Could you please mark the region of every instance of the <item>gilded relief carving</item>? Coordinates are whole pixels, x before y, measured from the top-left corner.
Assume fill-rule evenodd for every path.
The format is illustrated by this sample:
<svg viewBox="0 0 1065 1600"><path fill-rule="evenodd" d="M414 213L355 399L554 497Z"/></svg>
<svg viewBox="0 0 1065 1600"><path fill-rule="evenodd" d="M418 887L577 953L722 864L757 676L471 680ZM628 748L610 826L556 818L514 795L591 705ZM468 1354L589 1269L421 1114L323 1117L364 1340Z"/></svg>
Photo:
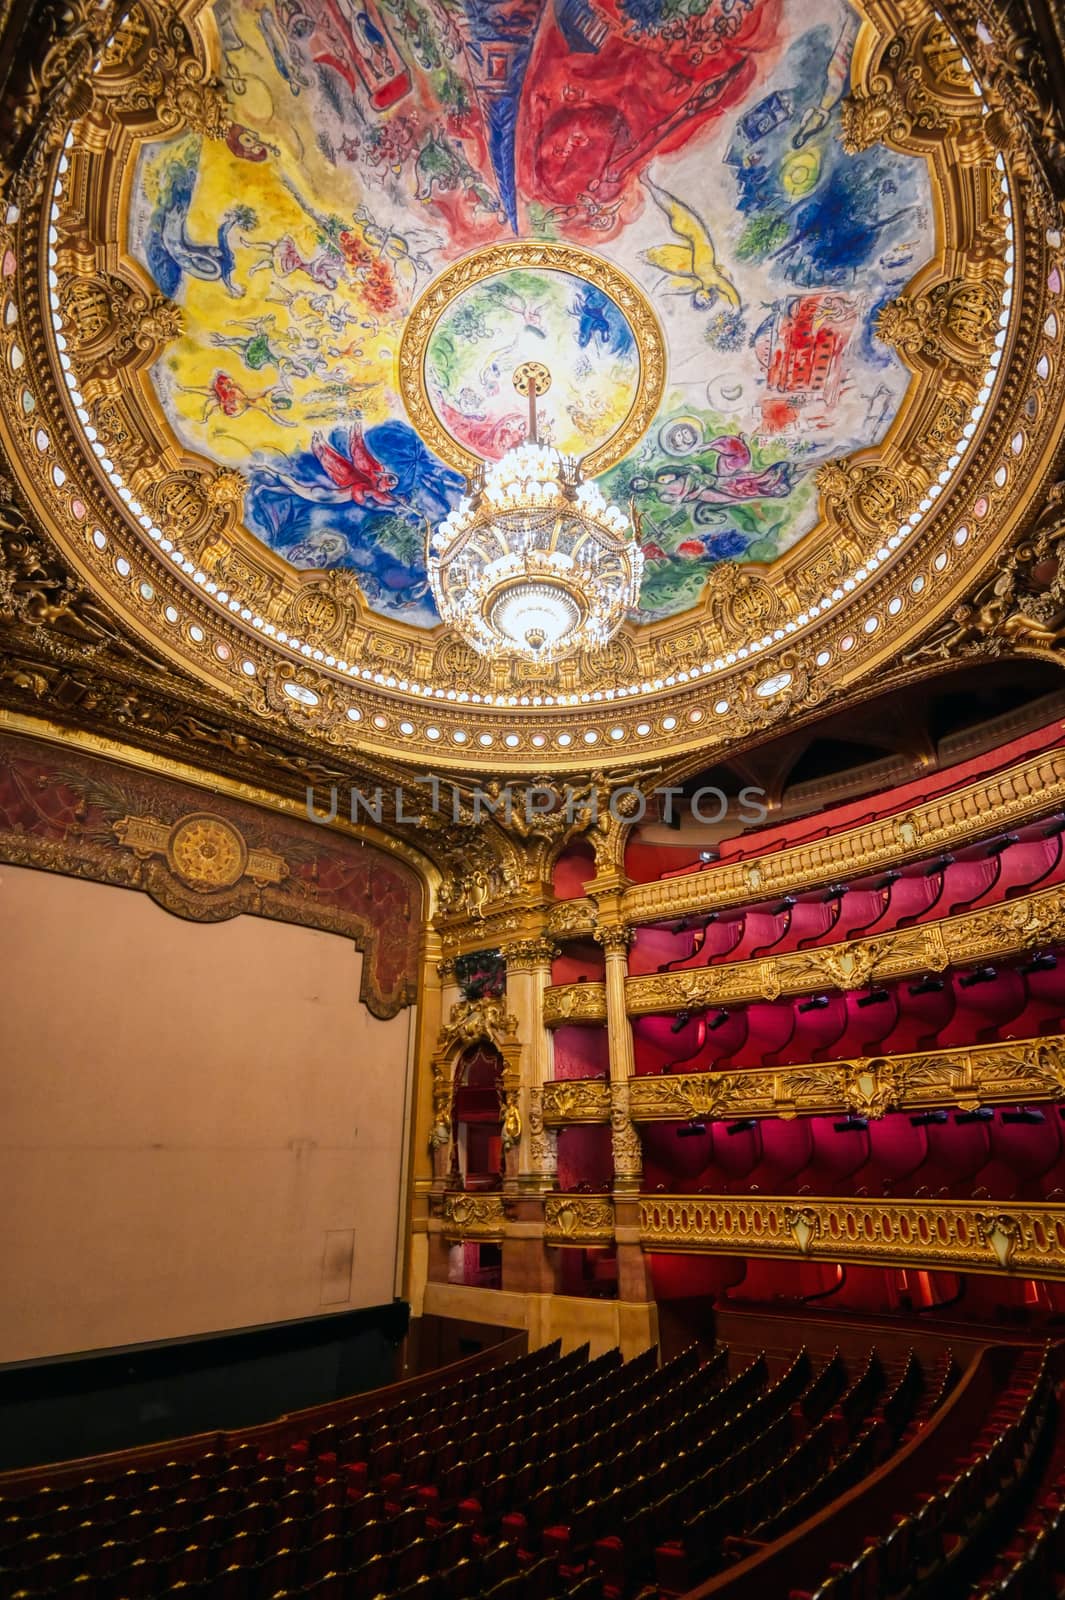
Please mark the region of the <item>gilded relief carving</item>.
<svg viewBox="0 0 1065 1600"><path fill-rule="evenodd" d="M874 979L879 981L1017 954L1055 935L1065 911L1065 890L1055 887L1002 905L837 946L828 946L750 962L727 963L679 972L632 977L626 983L627 1009L632 1016L710 1006L742 1003L825 988L854 989ZM553 1021L573 988L551 990Z"/></svg>
<svg viewBox="0 0 1065 1600"><path fill-rule="evenodd" d="M613 1204L609 1198L566 1193L547 1195L544 1201L544 1240L545 1244L593 1245L607 1245L613 1241L614 1223Z"/></svg>
<svg viewBox="0 0 1065 1600"><path fill-rule="evenodd" d="M769 854L755 862L725 863L708 871L630 887L624 893L623 914L629 924L651 922L694 912L728 908L762 897L769 897L872 872L964 843L976 835L1005 830L1050 813L1065 801L1065 753L1049 750L978 782L913 808L907 813Z"/></svg>
<svg viewBox="0 0 1065 1600"><path fill-rule="evenodd" d="M545 1122L553 1126L586 1122L605 1122L610 1120L611 1108L609 1085L605 1080L561 1080L544 1084L542 1091L543 1115Z"/></svg>
<svg viewBox="0 0 1065 1600"><path fill-rule="evenodd" d="M634 1122L765 1117L828 1116L851 1113L876 1120L889 1112L1036 1102L1059 1099L1065 1087L1065 1039L1057 1037L1001 1045L814 1063L781 1068L636 1077L629 1083L629 1111ZM579 1120L564 1102L556 1108L551 1102L552 1121ZM607 1120L606 1108L596 1101L598 1122Z"/></svg>
<svg viewBox="0 0 1065 1600"><path fill-rule="evenodd" d="M1065 1280L1065 1206L1053 1203L1005 1203L990 1211L984 1202L810 1199L798 1204L783 1198L655 1197L640 1200L640 1233L644 1249L696 1250L770 1257L795 1255L832 1262L869 1262L954 1271L1016 1271L1044 1279Z"/></svg>

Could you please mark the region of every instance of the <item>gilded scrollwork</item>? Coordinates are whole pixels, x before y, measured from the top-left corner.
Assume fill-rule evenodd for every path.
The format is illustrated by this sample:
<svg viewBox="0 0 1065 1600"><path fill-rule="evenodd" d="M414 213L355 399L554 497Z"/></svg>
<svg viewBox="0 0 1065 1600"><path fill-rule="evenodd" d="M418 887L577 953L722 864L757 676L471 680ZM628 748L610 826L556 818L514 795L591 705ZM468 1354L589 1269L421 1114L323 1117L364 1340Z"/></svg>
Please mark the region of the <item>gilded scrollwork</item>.
<svg viewBox="0 0 1065 1600"><path fill-rule="evenodd" d="M634 1122L765 1117L828 1116L847 1112L875 1119L895 1110L911 1112L939 1108L1036 1102L1057 1099L1065 1090L1065 1038L1057 1037L948 1050L797 1065L771 1070L762 1069L635 1077L629 1084L629 1109ZM602 1096L589 1097L586 1117L569 1116L564 1102L556 1120L582 1120L607 1120Z"/></svg>
<svg viewBox="0 0 1065 1600"><path fill-rule="evenodd" d="M644 1196L640 1201L640 1234L644 1249L695 1250L760 1257L797 1256L826 1261L886 1264L952 1271L1017 1271L1037 1278L1065 1279L1065 1204L1008 1202L989 1210L985 1202L842 1199L806 1199L801 1202L775 1197Z"/></svg>
<svg viewBox="0 0 1065 1600"><path fill-rule="evenodd" d="M573 938L590 934L595 926L595 907L593 902L586 898L556 901L551 907L548 913L547 925L548 933L556 939Z"/></svg>
<svg viewBox="0 0 1065 1600"><path fill-rule="evenodd" d="M443 1208L442 1229L445 1238L456 1238L478 1240L500 1240L505 1236L507 1217L503 1195L480 1195L460 1193L445 1196Z"/></svg>
<svg viewBox="0 0 1065 1600"><path fill-rule="evenodd" d="M934 286L928 293L915 296L901 295L883 305L877 317L877 337L913 361L920 359L936 366L948 362L982 371L994 346L1002 297L996 284L985 279L956 279Z"/></svg>
<svg viewBox="0 0 1065 1600"><path fill-rule="evenodd" d="M611 1109L609 1086L607 1080L561 1080L543 1084L542 1095L544 1122L554 1127L580 1123L604 1123L610 1121Z"/></svg>
<svg viewBox="0 0 1065 1600"><path fill-rule="evenodd" d="M631 1183L637 1181L642 1172L642 1148L639 1136L630 1114L629 1082L611 1082L610 1087L610 1123L615 1180Z"/></svg>
<svg viewBox="0 0 1065 1600"><path fill-rule="evenodd" d="M445 1056L483 1041L499 1047L516 1039L517 1019L507 1011L505 999L485 996L478 999L455 1002L451 1007L448 1019L441 1027L437 1049L438 1056Z"/></svg>
<svg viewBox="0 0 1065 1600"><path fill-rule="evenodd" d="M904 654L904 663L913 665L974 655L995 657L1012 653L1059 661L1065 634L1065 482L1058 480L1046 492L1042 509L1031 531L962 602L923 639Z"/></svg>
<svg viewBox="0 0 1065 1600"><path fill-rule="evenodd" d="M569 1023L592 1024L606 1022L606 997L605 986L601 983L591 982L579 983L550 987L544 991L543 1010L543 1021L547 1027L558 1027Z"/></svg>
<svg viewBox="0 0 1065 1600"><path fill-rule="evenodd" d="M501 953L509 966L520 967L549 967L551 962L558 954L558 948L550 939L543 937L531 937L511 941L503 945Z"/></svg>
<svg viewBox="0 0 1065 1600"><path fill-rule="evenodd" d="M630 977L625 984L629 1016L742 1003L824 988L851 989L862 987L873 979L883 980L1014 955L1055 936L1065 912L1065 890L1057 886L998 906L857 941L750 961L721 964L677 972ZM559 1003L576 985L545 992L545 1021L550 996L552 1022L557 1021Z"/></svg>
<svg viewBox="0 0 1065 1600"><path fill-rule="evenodd" d="M606 1197L564 1193L547 1195L544 1202L544 1240L546 1244L597 1245L610 1244L614 1235L614 1214L612 1201Z"/></svg>
<svg viewBox="0 0 1065 1600"><path fill-rule="evenodd" d="M554 1127L548 1127L545 1116L545 1088L535 1084L529 1091L529 1149L533 1172L540 1177L552 1176L557 1171L557 1134Z"/></svg>

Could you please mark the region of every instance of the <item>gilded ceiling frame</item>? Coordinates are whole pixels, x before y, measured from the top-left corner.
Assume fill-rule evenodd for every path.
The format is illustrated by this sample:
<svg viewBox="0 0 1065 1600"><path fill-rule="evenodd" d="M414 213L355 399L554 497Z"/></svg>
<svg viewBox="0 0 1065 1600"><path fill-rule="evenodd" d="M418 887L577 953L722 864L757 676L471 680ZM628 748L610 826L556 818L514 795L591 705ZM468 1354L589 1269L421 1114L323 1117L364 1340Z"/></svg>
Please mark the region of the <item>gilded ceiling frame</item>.
<svg viewBox="0 0 1065 1600"><path fill-rule="evenodd" d="M44 37L45 64L21 102L23 129L37 119L18 171L7 175L8 212L0 227L0 256L17 270L0 281L0 438L24 500L86 584L103 596L123 625L176 667L269 722L298 721L317 746L345 756L472 771L488 760L495 771L586 770L595 745L617 765L659 754L689 764L770 728L781 715L802 716L897 668L900 657L951 609L1048 499L1058 471L1065 386L1065 311L1060 206L1040 163L1040 115L1001 46L1004 23L965 0L950 8L951 23L991 107L982 117L943 27L916 0L869 0L846 127L855 146L878 137L932 159L943 201L940 257L908 286L889 329L907 364L935 379L912 387L904 412L882 449L832 466L822 483L835 535L820 552L872 551L885 519L929 491L928 451L960 425L957 397L976 394L980 364L994 349L988 292L1000 294L1006 271L999 162L1007 172L1014 228L1013 307L992 400L958 471L910 541L822 620L800 626L795 577L815 558L812 534L767 572L722 565L701 610L625 636L607 663L575 662L586 699L568 707L416 701L400 684L438 672L456 696L472 687L466 652L440 635L415 636L367 613L348 578L279 573L276 557L240 548L234 529L239 482L168 445L166 499L187 521L198 552L227 550L257 584L264 616L307 604L349 642L343 647L378 678L351 683L306 656L286 665L255 631L208 599L141 531L79 441L54 339L42 316L51 264L65 293L82 299L95 404L132 440L140 427L121 426L128 397L145 393L143 372L173 326L172 312L118 257L119 222L109 181L124 142L193 126L209 137L225 130L227 114L205 38L178 13L137 0L148 36L123 31L110 45L90 7L74 12L70 33ZM756 623L782 636L713 679L690 674L692 663ZM133 465L131 499L159 493L157 455ZM111 274L111 318L85 288L102 272ZM606 700L609 687L630 675L649 685L646 694ZM50 214L52 177L67 160L64 206ZM490 692L534 699L530 684L505 684L497 673ZM168 601L182 619L171 631L157 619ZM64 154L67 129L78 118L79 140ZM888 599L894 594L911 596L893 616ZM954 406L940 427L929 408ZM832 655L823 672L812 667L817 651Z"/></svg>

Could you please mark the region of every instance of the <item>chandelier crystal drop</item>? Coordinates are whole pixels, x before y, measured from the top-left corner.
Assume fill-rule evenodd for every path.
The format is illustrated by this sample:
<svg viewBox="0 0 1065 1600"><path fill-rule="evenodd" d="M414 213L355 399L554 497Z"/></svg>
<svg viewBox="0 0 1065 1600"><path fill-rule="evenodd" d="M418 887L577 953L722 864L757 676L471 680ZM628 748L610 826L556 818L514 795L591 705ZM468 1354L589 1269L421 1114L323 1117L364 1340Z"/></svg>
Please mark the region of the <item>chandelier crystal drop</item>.
<svg viewBox="0 0 1065 1600"><path fill-rule="evenodd" d="M550 383L549 373L539 364L528 363L515 373L515 386L530 397L529 438L481 470L461 500L430 536L428 559L429 580L441 616L481 654L493 658L516 658L547 665L580 649L597 649L609 642L638 600L644 559L628 516L608 502L594 481L584 479L578 461L536 441L535 399Z"/></svg>

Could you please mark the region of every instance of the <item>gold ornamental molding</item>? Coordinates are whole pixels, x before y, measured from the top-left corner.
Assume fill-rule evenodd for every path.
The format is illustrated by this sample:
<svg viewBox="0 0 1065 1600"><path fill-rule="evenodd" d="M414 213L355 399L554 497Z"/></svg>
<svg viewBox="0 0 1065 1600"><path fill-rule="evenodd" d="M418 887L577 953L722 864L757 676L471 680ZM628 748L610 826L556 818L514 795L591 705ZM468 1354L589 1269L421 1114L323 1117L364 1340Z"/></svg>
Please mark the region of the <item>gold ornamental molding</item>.
<svg viewBox="0 0 1065 1600"><path fill-rule="evenodd" d="M807 1064L772 1071L756 1070L634 1077L629 1084L630 1114L634 1122L813 1116L847 1113L878 1119L889 1112L1054 1101L1065 1096L1065 1035L1011 1044ZM551 1122L566 1122L565 1104Z"/></svg>
<svg viewBox="0 0 1065 1600"><path fill-rule="evenodd" d="M117 839L143 861L157 854L165 856L171 872L192 888L203 892L230 889L246 876L259 886L280 883L288 874L288 864L271 851L249 849L240 831L225 819L208 812L189 813L170 825L150 817L125 817L112 826Z"/></svg>
<svg viewBox="0 0 1065 1600"><path fill-rule="evenodd" d="M571 1194L548 1194L544 1201L544 1243L548 1245L577 1246L610 1244L614 1237L614 1212L612 1199L606 1197Z"/></svg>
<svg viewBox="0 0 1065 1600"><path fill-rule="evenodd" d="M586 897L569 900L557 901L550 907L547 917L547 932L555 938L570 939L590 936L596 924L596 910L594 902Z"/></svg>
<svg viewBox="0 0 1065 1600"><path fill-rule="evenodd" d="M543 1022L546 1027L556 1027L571 1024L593 1025L605 1022L607 1017L605 984L597 982L587 982L548 987L543 992Z"/></svg>
<svg viewBox="0 0 1065 1600"><path fill-rule="evenodd" d="M722 964L679 972L632 977L626 981L627 1012L631 1016L764 1000L821 989L852 990L880 981L1007 957L1061 938L1065 913L1065 885L1055 887L982 910L868 938L756 960ZM545 1022L547 998L550 994L555 1014L564 1007L572 986L545 991Z"/></svg>
<svg viewBox="0 0 1065 1600"><path fill-rule="evenodd" d="M445 1196L441 1232L446 1239L500 1241L505 1236L507 1221L503 1195L478 1195L463 1193Z"/></svg>
<svg viewBox="0 0 1065 1600"><path fill-rule="evenodd" d="M608 1123L611 1119L610 1083L604 1079L591 1080L559 1080L543 1084L542 1112L545 1126L560 1126L584 1123Z"/></svg>
<svg viewBox="0 0 1065 1600"><path fill-rule="evenodd" d="M689 1251L907 1267L956 1272L1013 1273L1065 1281L1065 1204L976 1201L851 1200L798 1197L737 1198L646 1195L640 1199L640 1236L644 1250Z"/></svg>
<svg viewBox="0 0 1065 1600"><path fill-rule="evenodd" d="M630 409L615 432L583 459L584 474L592 478L603 473L634 449L656 416L666 381L666 347L660 324L643 291L623 272L605 258L570 244L526 240L481 247L455 263L431 281L410 311L400 343L398 359L399 390L409 417L426 444L443 460L470 478L483 468L483 458L463 447L439 421L427 391L424 371L426 353L438 321L456 299L471 288L498 275L516 270L533 270L569 274L593 284L617 306L632 333L639 356L640 373Z"/></svg>
<svg viewBox="0 0 1065 1600"><path fill-rule="evenodd" d="M1039 754L1004 771L874 823L765 855L752 861L717 866L682 877L630 886L623 896L623 916L631 926L690 913L725 908L891 867L972 841L977 836L1020 825L1058 809L1065 801L1065 749L1054 749Z"/></svg>
<svg viewBox="0 0 1065 1600"><path fill-rule="evenodd" d="M879 141L928 161L939 247L886 316L884 330L915 377L897 419L877 448L822 465L820 526L767 569L723 561L710 575L700 602L680 617L626 629L606 652L562 667L549 682L483 669L454 637L371 614L351 573L296 573L242 526L240 478L182 447L160 417L147 376L172 339L179 319L127 255L125 229L130 174L142 143L194 130L204 140L235 137L209 6L194 0L180 9L140 0L130 15L78 2L26 40L10 94L16 139L0 164L0 250L5 266L0 312L0 444L21 503L55 541L65 560L132 637L151 640L157 655L281 728L289 725L341 750L376 751L419 767L446 754L448 770L586 770L591 746L629 763L655 754L694 761L774 726L784 715L804 716L901 661L938 618L948 616L1050 497L1065 415L1061 276L1065 265L1060 213L1050 203L1040 144L1053 142L1023 57L981 23L973 5L945 3L946 22L905 0L862 0L865 22L853 60L844 134L854 149ZM55 309L41 265L54 250ZM98 460L78 412L90 414Z"/></svg>

